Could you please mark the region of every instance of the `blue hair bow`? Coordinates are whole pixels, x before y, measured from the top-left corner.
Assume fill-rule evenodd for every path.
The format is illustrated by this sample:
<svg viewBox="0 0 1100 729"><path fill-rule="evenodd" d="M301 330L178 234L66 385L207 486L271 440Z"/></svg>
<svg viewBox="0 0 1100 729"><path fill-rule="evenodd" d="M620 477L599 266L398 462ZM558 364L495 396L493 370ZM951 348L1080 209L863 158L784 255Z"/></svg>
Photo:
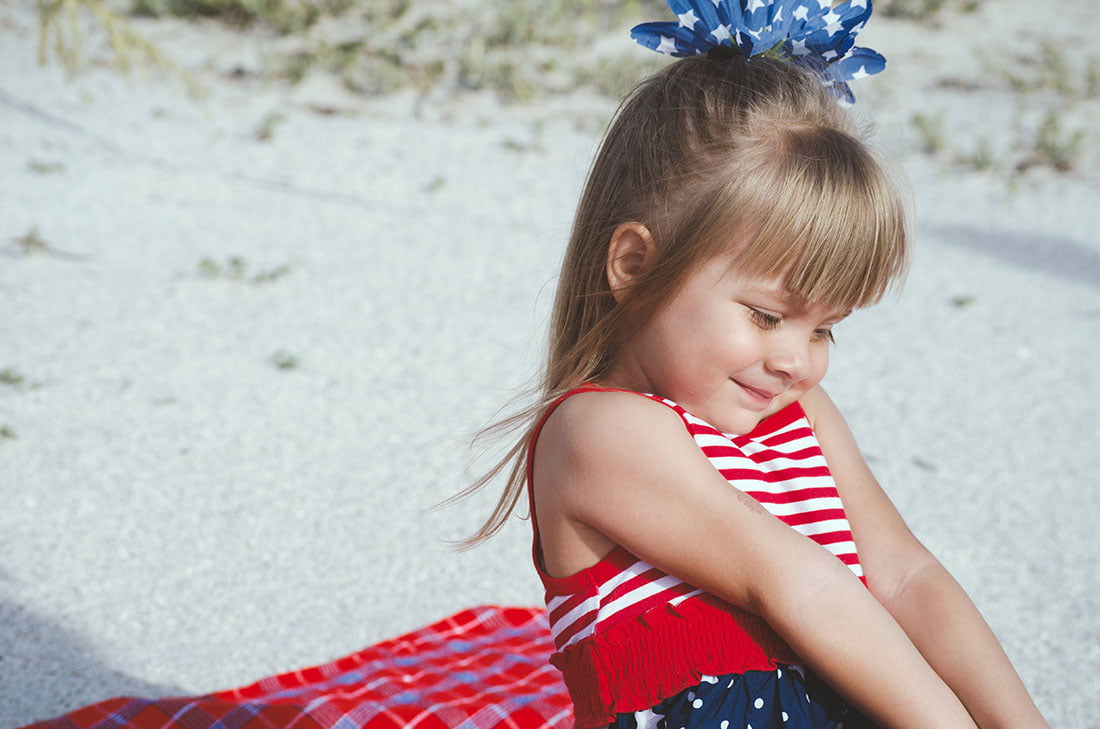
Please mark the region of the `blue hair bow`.
<svg viewBox="0 0 1100 729"><path fill-rule="evenodd" d="M868 48L854 46L855 37L872 13L872 0L849 0L833 8L830 0L665 0L679 21L642 23L631 30L632 39L651 50L679 57L705 53L717 46L736 48L748 59L761 55L797 60L802 59L822 72L824 84L838 97L850 103L855 99L846 82L881 72L886 64L883 56Z"/></svg>

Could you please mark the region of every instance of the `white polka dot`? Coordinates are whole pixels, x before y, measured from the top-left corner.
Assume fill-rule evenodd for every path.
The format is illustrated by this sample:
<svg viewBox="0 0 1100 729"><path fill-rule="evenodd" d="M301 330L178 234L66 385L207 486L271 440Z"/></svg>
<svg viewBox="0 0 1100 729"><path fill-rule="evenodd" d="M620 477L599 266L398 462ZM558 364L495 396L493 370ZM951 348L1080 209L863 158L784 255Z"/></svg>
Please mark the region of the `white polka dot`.
<svg viewBox="0 0 1100 729"><path fill-rule="evenodd" d="M764 704L764 702L762 698L757 698L754 702L754 707L759 710L763 708Z"/></svg>
<svg viewBox="0 0 1100 729"><path fill-rule="evenodd" d="M805 697L808 704L809 702L810 704L810 698L807 693Z"/></svg>
<svg viewBox="0 0 1100 729"><path fill-rule="evenodd" d="M696 695L694 691L689 691L687 695L687 697L689 701L693 701L696 697Z"/></svg>
<svg viewBox="0 0 1100 729"><path fill-rule="evenodd" d="M704 702L700 699L695 699L692 704L693 708L698 709L702 707Z"/></svg>
<svg viewBox="0 0 1100 729"><path fill-rule="evenodd" d="M777 668L777 677L782 679L783 673L781 668Z"/></svg>
<svg viewBox="0 0 1100 729"><path fill-rule="evenodd" d="M735 679L731 679L727 687L727 688L731 688L734 684L735 683Z"/></svg>
<svg viewBox="0 0 1100 729"><path fill-rule="evenodd" d="M783 722L787 722L789 718L789 716L786 711L781 713L782 720Z"/></svg>
<svg viewBox="0 0 1100 729"><path fill-rule="evenodd" d="M723 720L720 725L720 729L728 729L729 724L729 720Z"/></svg>
<svg viewBox="0 0 1100 729"><path fill-rule="evenodd" d="M710 684L717 684L718 680L716 676L705 675L701 677L701 681Z"/></svg>
<svg viewBox="0 0 1100 729"><path fill-rule="evenodd" d="M751 724L747 724L746 727L746 729L752 729L752 725Z"/></svg>

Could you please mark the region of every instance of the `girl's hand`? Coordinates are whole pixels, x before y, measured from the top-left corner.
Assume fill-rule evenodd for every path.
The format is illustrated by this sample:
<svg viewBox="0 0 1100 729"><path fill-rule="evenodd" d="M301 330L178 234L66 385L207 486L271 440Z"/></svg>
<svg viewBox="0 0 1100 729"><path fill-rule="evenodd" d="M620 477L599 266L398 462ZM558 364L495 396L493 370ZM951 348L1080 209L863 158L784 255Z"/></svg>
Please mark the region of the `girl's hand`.
<svg viewBox="0 0 1100 729"><path fill-rule="evenodd" d="M950 686L982 729L1013 728L1049 729L992 631L959 584L910 531L868 467L852 435L837 408L819 387L800 400L812 423L842 499L871 592L891 614L939 676Z"/></svg>
<svg viewBox="0 0 1100 729"><path fill-rule="evenodd" d="M617 544L655 566L762 617L813 670L862 711L887 728L974 729L974 722L955 695L921 656L901 628L846 566L818 545L777 520L752 499L726 482L695 444L675 412L661 404L628 392L593 392L571 396L547 420L535 449L533 486L545 567L555 575L592 565Z"/></svg>

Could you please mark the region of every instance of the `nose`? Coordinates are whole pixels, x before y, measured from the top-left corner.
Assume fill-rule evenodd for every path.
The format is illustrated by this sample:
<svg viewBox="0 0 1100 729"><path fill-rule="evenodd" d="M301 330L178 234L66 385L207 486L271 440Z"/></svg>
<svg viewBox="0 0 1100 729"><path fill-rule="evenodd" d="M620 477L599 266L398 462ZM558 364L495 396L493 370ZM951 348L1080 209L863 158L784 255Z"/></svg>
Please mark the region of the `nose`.
<svg viewBox="0 0 1100 729"><path fill-rule="evenodd" d="M809 376L813 370L813 365L811 347L809 341L801 337L790 336L777 338L773 350L765 359L764 363L766 368L774 373L781 374L789 383L801 380Z"/></svg>

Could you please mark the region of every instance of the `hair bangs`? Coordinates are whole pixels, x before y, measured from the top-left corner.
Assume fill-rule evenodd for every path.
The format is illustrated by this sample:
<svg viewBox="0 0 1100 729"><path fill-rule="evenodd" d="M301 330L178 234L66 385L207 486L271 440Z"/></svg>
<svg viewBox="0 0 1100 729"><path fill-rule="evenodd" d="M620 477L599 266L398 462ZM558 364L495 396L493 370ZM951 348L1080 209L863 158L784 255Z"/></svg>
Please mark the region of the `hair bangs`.
<svg viewBox="0 0 1100 729"><path fill-rule="evenodd" d="M798 297L835 308L853 309L872 305L903 278L908 264L907 206L897 191L897 183L861 142L843 132L821 127L809 129L792 128L784 134L772 135L771 149L759 150L756 169L740 178L753 184L738 184L734 196L740 200L737 229L743 232L736 262L750 276L781 277L786 288Z"/></svg>

